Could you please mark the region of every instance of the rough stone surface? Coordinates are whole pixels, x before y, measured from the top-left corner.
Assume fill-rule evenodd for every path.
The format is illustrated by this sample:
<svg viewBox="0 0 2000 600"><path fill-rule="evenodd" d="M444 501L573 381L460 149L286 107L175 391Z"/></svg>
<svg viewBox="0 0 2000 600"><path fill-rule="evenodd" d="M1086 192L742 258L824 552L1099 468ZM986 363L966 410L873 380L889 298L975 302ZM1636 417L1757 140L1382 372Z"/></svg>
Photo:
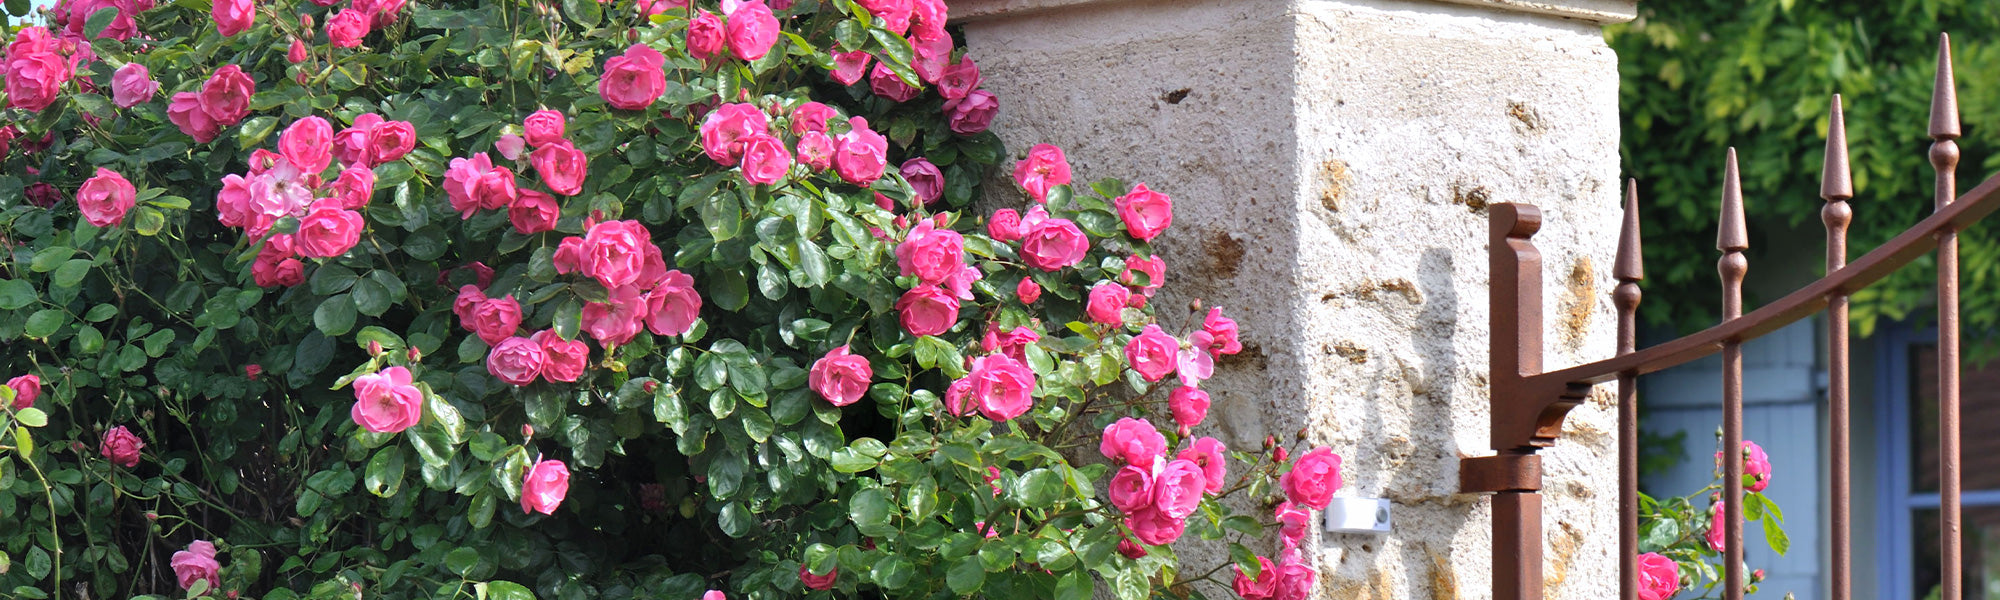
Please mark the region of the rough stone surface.
<svg viewBox="0 0 2000 600"><path fill-rule="evenodd" d="M1542 206L1548 367L1608 357L1614 347L1609 273L1618 221L1617 65L1595 22L1483 6L1382 0L1184 0L1109 3L1084 0L989 0L954 3L954 11L1001 6L966 25L965 35L1003 109L994 127L1017 153L1040 141L1065 147L1081 182L1109 176L1144 182L1176 198L1176 222L1160 242L1173 283L1160 299L1163 325L1182 334L1198 324L1199 315L1177 310L1195 300L1224 307L1242 323L1246 351L1224 363L1208 387L1216 402L1203 431L1236 448L1256 448L1267 435L1329 445L1346 459L1344 495L1394 500L1396 530L1385 537L1324 533L1307 548L1321 569L1320 598L1482 598L1490 596L1490 503L1484 497L1456 493L1458 460L1487 450L1487 205L1525 201ZM1547 597L1602 599L1616 594L1615 420L1608 388L1572 414L1563 440L1545 458ZM1199 573L1221 557L1195 550L1182 556ZM1026 196L1001 190L992 202L1019 205ZM1618 5L1630 2L1541 2L1550 5Z"/></svg>

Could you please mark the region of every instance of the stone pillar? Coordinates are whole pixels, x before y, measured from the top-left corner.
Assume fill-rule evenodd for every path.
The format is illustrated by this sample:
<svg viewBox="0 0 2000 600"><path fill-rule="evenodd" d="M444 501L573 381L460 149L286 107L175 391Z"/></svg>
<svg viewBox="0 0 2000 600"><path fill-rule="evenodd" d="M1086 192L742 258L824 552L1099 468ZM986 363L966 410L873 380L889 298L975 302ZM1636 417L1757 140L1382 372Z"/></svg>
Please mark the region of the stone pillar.
<svg viewBox="0 0 2000 600"><path fill-rule="evenodd" d="M1223 363L1208 388L1216 403L1202 431L1240 449L1255 449L1267 435L1329 445L1345 458L1343 495L1393 499L1395 528L1389 535L1322 534L1306 545L1322 574L1317 594L1329 598L1484 598L1490 596L1490 501L1457 492L1458 459L1488 453L1486 206L1499 202L1536 203L1547 217L1537 240L1544 256L1549 368L1607 357L1615 350L1610 274L1619 214L1617 59L1602 40L1601 26L1633 18L1633 0L954 0L952 11L1002 108L994 127L1017 153L1040 141L1064 147L1081 183L1109 176L1144 182L1176 199L1176 222L1160 242L1172 284L1159 300L1168 329L1185 332L1200 319L1175 309L1195 300L1224 307L1241 322L1246 350ZM1559 446L1545 453L1548 598L1613 599L1617 589L1615 417L1609 388L1572 413Z"/></svg>

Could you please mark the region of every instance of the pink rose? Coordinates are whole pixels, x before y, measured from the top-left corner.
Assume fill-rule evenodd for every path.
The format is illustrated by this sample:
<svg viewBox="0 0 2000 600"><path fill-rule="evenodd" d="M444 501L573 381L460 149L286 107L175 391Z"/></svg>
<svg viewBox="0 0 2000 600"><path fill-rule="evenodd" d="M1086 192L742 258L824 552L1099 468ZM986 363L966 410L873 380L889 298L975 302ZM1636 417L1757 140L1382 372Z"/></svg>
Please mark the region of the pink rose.
<svg viewBox="0 0 2000 600"><path fill-rule="evenodd" d="M554 230L560 217L560 210L555 200L547 194L536 190L519 190L517 198L508 208L509 220L516 231L528 235Z"/></svg>
<svg viewBox="0 0 2000 600"><path fill-rule="evenodd" d="M316 174L325 170L332 160L330 149L334 132L327 121L317 116L309 116L296 121L280 134L279 152L283 158L307 174Z"/></svg>
<svg viewBox="0 0 2000 600"><path fill-rule="evenodd" d="M1742 446L1744 461L1743 475L1745 479L1744 489L1749 492L1762 492L1768 487L1772 474L1772 467L1767 454L1759 445L1752 441L1744 440ZM1721 452L1717 452L1715 456L1716 472L1724 471L1722 464L1723 457Z"/></svg>
<svg viewBox="0 0 2000 600"><path fill-rule="evenodd" d="M168 119L172 122L184 133L200 143L206 143L213 140L220 132L220 126L202 109L199 95L193 92L180 92L173 96L168 107Z"/></svg>
<svg viewBox="0 0 2000 600"><path fill-rule="evenodd" d="M29 202L35 206L42 208L49 208L63 200L62 193L52 185L46 182L38 182L27 187L24 194Z"/></svg>
<svg viewBox="0 0 2000 600"><path fill-rule="evenodd" d="M1259 576L1251 579L1240 566L1233 567L1237 573L1233 583L1234 591L1245 600L1273 600L1277 584L1282 575L1279 569L1266 557L1258 556Z"/></svg>
<svg viewBox="0 0 2000 600"><path fill-rule="evenodd" d="M503 382L516 386L524 386L533 382L540 374L547 360L547 355L541 344L528 338L520 337L508 337L500 342L491 349L486 360L486 366L490 374Z"/></svg>
<svg viewBox="0 0 2000 600"><path fill-rule="evenodd" d="M1026 413L1033 405L1033 394L1036 384L1036 376L1024 363L1004 354L995 354L974 359L968 378L972 381L969 399L977 403L979 412L990 419L1005 422Z"/></svg>
<svg viewBox="0 0 2000 600"><path fill-rule="evenodd" d="M1204 331L1197 331L1190 335L1189 342L1193 347L1178 350L1176 372L1184 386L1197 386L1200 382L1213 377L1214 359L1203 347L1210 344L1210 334ZM1144 301L1144 296L1133 296L1134 301Z"/></svg>
<svg viewBox="0 0 2000 600"><path fill-rule="evenodd" d="M530 114L524 121L524 137L526 142L534 148L540 148L547 145L565 143L566 118L561 112L544 109Z"/></svg>
<svg viewBox="0 0 2000 600"><path fill-rule="evenodd" d="M61 92L62 85L73 77L73 68L56 52L41 51L24 53L13 52L6 64L5 88L9 94L9 106L35 112L39 112L53 103Z"/></svg>
<svg viewBox="0 0 2000 600"><path fill-rule="evenodd" d="M1089 248L1089 242L1080 229L1067 219L1051 218L1042 218L1027 228L1022 242L1021 257L1027 265L1047 272L1053 272L1080 262Z"/></svg>
<svg viewBox="0 0 2000 600"><path fill-rule="evenodd" d="M529 467L526 471L522 485L521 500L524 513L539 512L545 515L552 515L564 499L569 487L570 472L563 462L555 460L543 460Z"/></svg>
<svg viewBox="0 0 2000 600"><path fill-rule="evenodd" d="M378 0L374 11L374 24L375 28L381 28L395 22L406 4L407 0Z"/></svg>
<svg viewBox="0 0 2000 600"><path fill-rule="evenodd" d="M1127 229L1135 238L1150 241L1167 228L1172 222L1172 202L1168 196L1148 189L1144 182L1136 185L1130 193L1115 199L1115 205Z"/></svg>
<svg viewBox="0 0 2000 600"><path fill-rule="evenodd" d="M944 399L944 404L947 412L955 416L966 416L976 412L977 406L973 403L968 401L971 392L972 380L967 377L958 379L948 386Z"/></svg>
<svg viewBox="0 0 2000 600"><path fill-rule="evenodd" d="M490 346L515 335L522 321L522 308L512 295L499 298L484 299L470 306L462 320L462 326L473 332L484 342Z"/></svg>
<svg viewBox="0 0 2000 600"><path fill-rule="evenodd" d="M790 169L792 158L782 141L769 135L758 135L743 140L742 174L747 182L757 185L766 185L778 183L784 180Z"/></svg>
<svg viewBox="0 0 2000 600"><path fill-rule="evenodd" d="M1125 354L1132 369L1137 372L1148 382L1157 382L1174 371L1177 364L1176 355L1179 345L1173 337L1165 333L1155 324L1148 324L1140 334L1131 339L1125 347Z"/></svg>
<svg viewBox="0 0 2000 600"><path fill-rule="evenodd" d="M301 256L311 258L329 258L345 253L358 243L360 234L365 225L362 216L357 212L343 209L331 204L322 204L309 211L300 221L294 239L297 253Z"/></svg>
<svg viewBox="0 0 2000 600"><path fill-rule="evenodd" d="M1282 544L1289 549L1297 546L1304 538L1310 530L1312 523L1311 515L1308 511L1287 501L1279 504L1274 511L1274 520L1279 524Z"/></svg>
<svg viewBox="0 0 2000 600"><path fill-rule="evenodd" d="M1123 325L1122 312L1130 298L1130 292L1122 285L1109 281L1101 282L1090 291L1086 312L1093 322L1106 325Z"/></svg>
<svg viewBox="0 0 2000 600"><path fill-rule="evenodd" d="M190 544L186 550L176 552L171 556L170 564L182 589L190 589L196 581L206 580L211 587L219 584L219 563L215 558L216 550L212 543L207 541L195 541ZM221 6L223 2L218 2L216 6Z"/></svg>
<svg viewBox="0 0 2000 600"><path fill-rule="evenodd" d="M1021 239L1025 234L1020 215L1014 209L1000 209L995 212L988 222L988 236L998 241L1009 242Z"/></svg>
<svg viewBox="0 0 2000 600"><path fill-rule="evenodd" d="M582 329L607 348L627 343L641 331L648 313L647 301L632 285L612 289L607 302L587 302L581 313Z"/></svg>
<svg viewBox="0 0 2000 600"><path fill-rule="evenodd" d="M310 58L309 50L304 41L295 37L291 39L287 54L287 59L289 63L296 64L304 62Z"/></svg>
<svg viewBox="0 0 2000 600"><path fill-rule="evenodd" d="M1129 514L1126 523L1140 541L1150 545L1161 545L1170 544L1178 540L1185 531L1185 519L1174 518L1157 509L1146 509L1133 514Z"/></svg>
<svg viewBox="0 0 2000 600"><path fill-rule="evenodd" d="M1127 259L1125 271L1120 275L1120 281L1133 286L1138 286L1143 294L1150 297L1163 285L1165 273L1165 262L1160 256L1140 257L1135 255ZM1138 275L1144 275L1144 281L1142 285Z"/></svg>
<svg viewBox="0 0 2000 600"><path fill-rule="evenodd" d="M936 285L923 284L905 293L896 304L902 326L913 336L938 335L950 329L957 322L960 305L959 300L952 294Z"/></svg>
<svg viewBox="0 0 2000 600"><path fill-rule="evenodd" d="M959 62L946 68L937 83L940 95L949 100L963 99L984 82L980 71L972 58L967 56L961 58Z"/></svg>
<svg viewBox="0 0 2000 600"><path fill-rule="evenodd" d="M798 106L791 114L791 128L794 134L803 136L807 132L827 133L829 120L837 117L837 112L832 108L822 103L809 101Z"/></svg>
<svg viewBox="0 0 2000 600"><path fill-rule="evenodd" d="M943 282L944 287L950 291L954 296L964 301L971 301L975 298L972 292L972 286L984 278L984 272L977 267L968 265L956 271Z"/></svg>
<svg viewBox="0 0 2000 600"><path fill-rule="evenodd" d="M941 28L914 33L909 39L914 55L910 65L921 81L927 83L937 83L950 64L954 43L949 33Z"/></svg>
<svg viewBox="0 0 2000 600"><path fill-rule="evenodd" d="M916 277L924 283L937 283L959 273L965 266L963 237L955 231L948 229L937 229L929 219L918 223L895 249L898 267L902 275Z"/></svg>
<svg viewBox="0 0 2000 600"><path fill-rule="evenodd" d="M249 102L255 91L255 84L237 65L229 64L220 68L204 83L199 94L200 108L220 126L234 125L250 113Z"/></svg>
<svg viewBox="0 0 2000 600"><path fill-rule="evenodd" d="M1679 566L1675 561L1657 553L1644 553L1636 557L1637 568L1636 573L1637 582L1636 586L1640 600L1667 600L1680 590Z"/></svg>
<svg viewBox="0 0 2000 600"><path fill-rule="evenodd" d="M118 426L104 433L100 446L100 454L113 463L129 469L137 466L141 459L140 451L146 446L138 437L123 426Z"/></svg>
<svg viewBox="0 0 2000 600"><path fill-rule="evenodd" d="M13 409L17 411L31 407L39 397L41 390L41 382L38 376L34 374L25 374L10 379L6 385L14 391Z"/></svg>
<svg viewBox="0 0 2000 600"><path fill-rule="evenodd" d="M963 98L948 100L944 107L949 127L952 131L961 135L969 136L987 131L998 110L997 97L989 91L981 89L970 92Z"/></svg>
<svg viewBox="0 0 2000 600"><path fill-rule="evenodd" d="M1235 354L1241 351L1242 347L1236 322L1224 316L1222 307L1213 307L1205 318L1203 326L1203 330L1212 336L1213 344L1209 349L1211 353L1221 355Z"/></svg>
<svg viewBox="0 0 2000 600"><path fill-rule="evenodd" d="M354 48L360 46L362 39L368 35L373 16L348 7L327 18L325 24L326 32L330 42L336 47L345 48Z"/></svg>
<svg viewBox="0 0 2000 600"><path fill-rule="evenodd" d="M1299 561L1296 551L1287 554L1278 569L1279 579L1272 595L1273 600L1308 600L1316 578L1316 573L1313 568Z"/></svg>
<svg viewBox="0 0 2000 600"><path fill-rule="evenodd" d="M399 433L417 424L421 420L424 398L422 392L412 384L412 376L406 368L393 365L378 372L358 377L352 382L356 402L351 410L351 417L357 425L368 431L378 433Z"/></svg>
<svg viewBox="0 0 2000 600"><path fill-rule="evenodd" d="M1201 467L1192 461L1183 459L1170 460L1154 480L1154 508L1168 516L1178 519L1183 519L1192 514L1198 507L1207 484Z"/></svg>
<svg viewBox="0 0 2000 600"><path fill-rule="evenodd" d="M1723 553L1727 550L1726 527L1725 523L1726 513L1726 502L1718 500L1710 506L1710 524L1704 536L1706 542L1710 549L1717 553Z"/></svg>
<svg viewBox="0 0 2000 600"><path fill-rule="evenodd" d="M1024 304L1032 304L1038 300L1042 292L1042 287L1031 278L1024 277L1016 286L1017 297Z"/></svg>
<svg viewBox="0 0 2000 600"><path fill-rule="evenodd" d="M1100 451L1107 459L1120 460L1138 467L1150 469L1166 450L1165 438L1155 427L1145 420L1126 417L1106 427L1100 443Z"/></svg>
<svg viewBox="0 0 2000 600"><path fill-rule="evenodd" d="M915 158L904 162L900 169L905 180L909 183L917 198L925 205L933 204L943 198L945 187L944 175L936 165L923 158Z"/></svg>
<svg viewBox="0 0 2000 600"><path fill-rule="evenodd" d="M584 274L593 278L608 289L623 287L637 281L644 266L647 246L651 245L650 232L637 221L623 220L598 223L587 231L582 244L581 269Z"/></svg>
<svg viewBox="0 0 2000 600"><path fill-rule="evenodd" d="M246 30L251 26L255 16L255 6L253 0L217 0L212 3L211 10L212 17L220 34L226 37L233 36Z"/></svg>
<svg viewBox="0 0 2000 600"><path fill-rule="evenodd" d="M600 84L600 95L613 107L626 110L642 110L648 107L665 92L664 56L644 44L633 44L621 55L607 60Z"/></svg>
<svg viewBox="0 0 2000 600"><path fill-rule="evenodd" d="M134 62L121 67L113 74L112 85L114 104L122 108L129 108L148 101L158 92L161 86L150 77L150 72L145 65Z"/></svg>
<svg viewBox="0 0 2000 600"><path fill-rule="evenodd" d="M521 157L526 146L526 141L522 136L511 134L502 134L494 143L494 150L506 159L512 161L517 160Z"/></svg>
<svg viewBox="0 0 2000 600"><path fill-rule="evenodd" d="M717 590L708 590L703 595L700 600L727 600L727 596L724 592Z"/></svg>
<svg viewBox="0 0 2000 600"><path fill-rule="evenodd" d="M880 26L894 33L901 35L907 31L914 15L914 9L912 0L858 0L854 3L866 9L870 15L880 20Z"/></svg>
<svg viewBox="0 0 2000 600"><path fill-rule="evenodd" d="M912 0L912 21L913 35L934 35L943 33L948 17L948 8L944 0Z"/></svg>
<svg viewBox="0 0 2000 600"><path fill-rule="evenodd" d="M373 152L371 141L372 133L384 122L382 116L372 113L364 113L355 118L351 126L337 133L334 138L332 152L344 166L369 168L379 163Z"/></svg>
<svg viewBox="0 0 2000 600"><path fill-rule="evenodd" d="M531 153L531 164L537 173L553 192L566 196L575 196L580 192L588 170L588 160L584 154L565 140L557 143L550 143L539 147Z"/></svg>
<svg viewBox="0 0 2000 600"><path fill-rule="evenodd" d="M117 172L98 167L94 176L83 183L75 196L81 213L85 220L92 225L102 227L117 225L135 204L136 191L133 185Z"/></svg>
<svg viewBox="0 0 2000 600"><path fill-rule="evenodd" d="M1191 428L1203 422L1211 403L1210 395L1196 387L1182 386L1171 391L1169 399L1169 408L1178 426L1184 429Z"/></svg>
<svg viewBox="0 0 2000 600"><path fill-rule="evenodd" d="M645 321L647 329L658 335L683 335L690 331L698 317L703 301L694 289L692 277L677 270L666 271L661 283L646 295L647 314Z"/></svg>
<svg viewBox="0 0 2000 600"><path fill-rule="evenodd" d="M69 10L66 16L61 13L62 5L57 7L59 21L66 18L68 34L65 38L81 38L89 34L85 30L88 18L103 8L112 8L117 10L116 17L97 35L123 41L137 34L137 24L133 17L134 13L150 9L152 5L151 1L143 2L133 2L129 0L72 0L61 4L67 4Z"/></svg>
<svg viewBox="0 0 2000 600"><path fill-rule="evenodd" d="M1324 509L1330 502L1333 495L1342 485L1340 469L1342 459L1325 446L1320 446L1300 456L1292 469L1280 478L1280 483L1289 501L1316 509Z"/></svg>
<svg viewBox="0 0 2000 600"><path fill-rule="evenodd" d="M553 382L573 382L580 378L587 366L589 350L587 345L580 340L565 340L549 328L534 333L529 339L540 345L545 357L540 374L546 379Z"/></svg>
<svg viewBox="0 0 2000 600"><path fill-rule="evenodd" d="M851 354L847 345L842 345L829 352L813 364L808 375L809 386L830 403L836 406L846 406L855 403L866 393L872 379L872 367L866 358Z"/></svg>
<svg viewBox="0 0 2000 600"><path fill-rule="evenodd" d="M836 172L849 184L866 185L880 178L886 168L887 138L869 129L866 119L854 116L850 121L852 130L837 137L837 148L834 160Z"/></svg>
<svg viewBox="0 0 2000 600"><path fill-rule="evenodd" d="M454 210L460 212L463 218L470 218L473 213L484 207L486 197L489 193L504 196L511 185L511 177L506 185L502 185L488 175L496 170L487 153L479 153L467 158L455 158L451 160L442 185Z"/></svg>
<svg viewBox="0 0 2000 600"><path fill-rule="evenodd" d="M831 72L831 78L844 85L853 85L862 79L868 71L868 67L873 60L873 56L865 51L857 50L849 52L834 52L835 69Z"/></svg>
<svg viewBox="0 0 2000 600"><path fill-rule="evenodd" d="M726 31L728 49L738 60L751 61L763 58L772 48L779 36L780 25L769 7L761 0L751 0L740 4L727 14Z"/></svg>
<svg viewBox="0 0 2000 600"><path fill-rule="evenodd" d="M689 20L686 36L686 45L689 55L697 60L706 61L723 50L725 46L725 29L721 19L714 14L704 10L697 9L694 16Z"/></svg>
<svg viewBox="0 0 2000 600"><path fill-rule="evenodd" d="M909 101L918 95L919 89L905 82L892 70L884 63L877 62L869 75L870 87L874 94L898 103Z"/></svg>
<svg viewBox="0 0 2000 600"><path fill-rule="evenodd" d="M1189 461L1199 466L1206 483L1204 490L1211 493L1220 493L1227 481L1226 446L1221 442L1211 437L1204 437L1195 441L1190 448L1184 450L1177 455L1177 459Z"/></svg>
<svg viewBox="0 0 2000 600"><path fill-rule="evenodd" d="M416 136L413 124L405 121L386 121L370 129L367 134L366 138L373 164L379 164L399 160L415 148Z"/></svg>
<svg viewBox="0 0 2000 600"><path fill-rule="evenodd" d="M752 138L769 135L768 116L754 105L745 103L733 103L719 106L705 117L700 128L700 136L704 152L708 157L725 166L736 166L744 153L743 143Z"/></svg>
<svg viewBox="0 0 2000 600"><path fill-rule="evenodd" d="M364 168L355 168L351 167L341 171L332 185L333 196L331 197L340 208L355 210L361 209L369 203L374 191L375 176L372 170ZM225 191L228 189L225 179Z"/></svg>
<svg viewBox="0 0 2000 600"><path fill-rule="evenodd" d="M296 286L304 281L303 264L293 257L292 235L277 235L267 239L253 262L252 269L253 280L259 287L285 287Z"/></svg>
<svg viewBox="0 0 2000 600"><path fill-rule="evenodd" d="M1018 162L1013 172L1014 181L1028 192L1038 202L1046 202L1049 190L1056 186L1069 184L1072 179L1072 173L1064 153L1059 147L1048 144L1037 144L1030 151L1026 159Z"/></svg>
<svg viewBox="0 0 2000 600"><path fill-rule="evenodd" d="M1137 560L1149 555L1145 547L1133 541L1128 537L1122 537L1116 549L1122 555L1133 560Z"/></svg>
<svg viewBox="0 0 2000 600"><path fill-rule="evenodd" d="M801 564L799 571L799 579L807 588L815 590L827 590L833 588L838 579L838 568L831 568L825 575L813 575L805 564Z"/></svg>
<svg viewBox="0 0 2000 600"><path fill-rule="evenodd" d="M1136 466L1128 465L1121 468L1109 481L1107 495L1113 505L1123 512L1131 514L1153 506L1153 478L1148 470Z"/></svg>
<svg viewBox="0 0 2000 600"><path fill-rule="evenodd" d="M814 172L823 172L832 166L835 149L833 140L821 132L808 132L800 136L796 145L797 157L798 162L806 166Z"/></svg>

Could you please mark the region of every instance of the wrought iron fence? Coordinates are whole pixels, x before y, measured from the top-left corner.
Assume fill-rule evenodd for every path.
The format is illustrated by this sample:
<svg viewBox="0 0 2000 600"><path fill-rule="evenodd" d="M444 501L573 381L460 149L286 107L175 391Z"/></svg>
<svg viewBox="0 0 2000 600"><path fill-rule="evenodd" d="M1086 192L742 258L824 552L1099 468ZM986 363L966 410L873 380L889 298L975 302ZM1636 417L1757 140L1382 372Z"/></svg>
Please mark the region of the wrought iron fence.
<svg viewBox="0 0 2000 600"><path fill-rule="evenodd" d="M1748 271L1748 234L1734 148L1727 155L1717 246L1722 287L1722 322L1708 329L1642 350L1635 350L1635 316L1643 277L1636 185L1628 185L1614 275L1618 282L1612 294L1618 317L1618 346L1615 358L1555 371L1543 370L1541 258L1531 239L1541 225L1539 209L1526 203L1491 206L1491 438L1495 456L1465 459L1460 470L1462 491L1492 494L1494 600L1537 600L1543 597L1540 457L1535 453L1556 443L1565 414L1584 400L1594 385L1616 379L1619 385L1620 549L1623 600L1634 600L1638 541L1636 377L1716 353L1722 354L1723 449L1741 448L1743 434L1742 343L1823 311L1827 311L1830 499L1829 598L1851 599L1851 510L1848 297L1933 250L1937 250L1938 372L1942 600L1962 599L1960 396L1959 270L1957 233L2000 207L2000 177L1990 179L1960 197L1955 186L1960 128L1948 36L1941 36L1929 128L1929 159L1935 172L1934 214L1854 262L1847 262L1846 234L1854 213L1846 201L1853 197L1840 96L1833 95L1821 189L1827 245L1825 277L1745 315L1741 288ZM1724 462L1724 599L1740 600L1744 593L1742 460Z"/></svg>

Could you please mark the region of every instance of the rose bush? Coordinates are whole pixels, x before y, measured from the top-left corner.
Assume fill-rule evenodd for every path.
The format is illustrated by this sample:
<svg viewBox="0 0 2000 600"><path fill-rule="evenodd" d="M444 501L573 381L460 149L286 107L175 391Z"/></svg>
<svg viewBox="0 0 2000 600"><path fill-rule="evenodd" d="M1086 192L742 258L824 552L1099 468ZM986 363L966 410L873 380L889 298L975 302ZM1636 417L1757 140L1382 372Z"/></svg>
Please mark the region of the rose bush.
<svg viewBox="0 0 2000 600"><path fill-rule="evenodd" d="M987 127L1000 105L947 27L943 0L211 1L65 0L6 37L0 141L0 403L8 432L0 451L0 587L19 597L634 598L966 595L1089 598L1100 585L1122 599L1189 595L1198 581L1251 598L1301 598L1315 583L1297 548L1341 481L1337 455L1273 440L1244 450L1198 434L1215 359L1241 350L1235 323L1218 308L1175 314L1147 301L1169 276L1149 242L1172 232L1173 198L1113 179L1075 187L1062 150L1041 144L1014 162ZM1182 566L1176 543L1227 539L1230 563ZM1009 206L989 215L971 206L991 172L1012 173L1016 191L985 194Z"/></svg>
<svg viewBox="0 0 2000 600"><path fill-rule="evenodd" d="M1679 597L1720 597L1723 581L1722 554L1726 548L1724 528L1723 469L1724 452L1715 453L1715 482L1686 496L1657 499L1643 492L1639 495L1640 519L1638 570L1635 585L1642 600L1666 600ZM1784 512L1764 493L1772 479L1772 466L1764 450L1753 441L1745 440L1738 455L1743 464L1745 539L1750 539L1751 527L1760 525L1766 545L1781 555L1789 551L1790 539L1783 529ZM1763 579L1762 569L1746 572L1746 592L1754 594Z"/></svg>

